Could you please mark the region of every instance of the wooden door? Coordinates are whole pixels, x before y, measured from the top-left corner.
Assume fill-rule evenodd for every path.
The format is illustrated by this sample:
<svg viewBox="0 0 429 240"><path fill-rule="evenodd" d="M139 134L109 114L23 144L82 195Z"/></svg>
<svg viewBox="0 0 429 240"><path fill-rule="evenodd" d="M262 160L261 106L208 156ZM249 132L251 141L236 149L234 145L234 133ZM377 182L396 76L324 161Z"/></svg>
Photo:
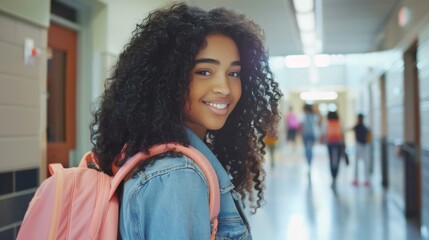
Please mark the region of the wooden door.
<svg viewBox="0 0 429 240"><path fill-rule="evenodd" d="M48 94L47 107L47 137L48 141L47 152L47 164L52 163L61 163L65 166L69 166L69 150L75 148L76 124L76 70L76 58L77 36L76 32L53 23L51 23L48 32L48 42L47 87Z"/></svg>

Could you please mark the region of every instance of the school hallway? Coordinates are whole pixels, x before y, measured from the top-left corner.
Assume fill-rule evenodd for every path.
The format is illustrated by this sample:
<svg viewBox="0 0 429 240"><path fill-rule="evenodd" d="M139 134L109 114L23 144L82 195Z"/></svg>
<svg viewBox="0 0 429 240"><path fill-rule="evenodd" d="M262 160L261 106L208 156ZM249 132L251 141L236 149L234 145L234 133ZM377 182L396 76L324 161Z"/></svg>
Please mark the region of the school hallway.
<svg viewBox="0 0 429 240"><path fill-rule="evenodd" d="M421 239L418 225L407 220L388 192L382 188L377 161L375 161L370 187L366 187L361 183L357 188L351 184L354 173L354 154L350 154L350 163L347 167L342 160L338 175L336 191L331 188L331 179L326 145L316 145L314 149L314 156L310 180L307 174L307 166L304 156L304 151L300 145L295 151L285 147L284 143L279 143L275 155L275 168L270 168L269 157L265 163L266 177L265 206L254 215L248 215L254 240L269 240L333 240L337 239L352 240L400 240L405 239L416 240Z"/></svg>

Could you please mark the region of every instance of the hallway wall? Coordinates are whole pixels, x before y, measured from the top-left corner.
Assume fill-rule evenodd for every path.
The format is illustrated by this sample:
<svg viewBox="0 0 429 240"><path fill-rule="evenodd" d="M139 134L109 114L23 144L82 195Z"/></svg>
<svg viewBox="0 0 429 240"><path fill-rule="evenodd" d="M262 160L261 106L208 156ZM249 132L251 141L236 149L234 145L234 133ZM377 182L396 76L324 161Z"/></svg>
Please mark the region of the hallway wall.
<svg viewBox="0 0 429 240"><path fill-rule="evenodd" d="M12 16L0 12L0 122L0 239L14 239L15 234L29 202L39 182L40 167L44 152L45 144L45 103L46 55L44 54L34 59L34 63L30 65L25 65L23 55L24 38L34 39L35 47L46 50L47 34L46 28Z"/></svg>
<svg viewBox="0 0 429 240"><path fill-rule="evenodd" d="M427 182L429 182L429 148L427 144L429 140L428 127L429 120L428 87L428 66L427 62L429 30L429 5L428 1L404 0L398 6L396 10L388 20L384 29L380 35L380 49L392 49L393 56L385 63L385 67L378 69L376 76L371 76L375 94L381 93L382 86L378 86L381 76L385 76L386 110L386 120L376 123L374 127L374 137L381 143L374 146L381 155L383 176L383 186L387 187L397 206L406 214L409 209L409 200L417 197L417 203L421 205L414 208L422 207L415 216L419 216L422 224L422 234L426 233L426 237L429 237L428 231L429 227L429 190ZM418 60L416 66L418 70L420 102L415 105L409 98L416 94L409 88L404 88L404 84L411 80L409 75L405 74L409 69L404 71L404 54L416 40L418 44L417 55ZM420 140L413 139L413 132L415 128L409 115L411 109L416 106L421 106L415 111L420 111ZM407 25L399 26L398 22L399 10L404 7L409 9L412 14ZM404 145L415 146L412 150L417 153L421 150L421 154L411 159L405 150ZM375 111L379 111L384 107L374 103L378 106L367 106ZM374 119L382 119L383 117L374 116ZM414 168L410 169L410 163Z"/></svg>
<svg viewBox="0 0 429 240"><path fill-rule="evenodd" d="M403 157L397 154L396 148L404 143L404 68L404 64L400 54L390 69L386 73L386 100L387 146L388 165L389 185L389 190L396 204L402 209L404 208L404 196L405 192L404 185L404 164Z"/></svg>
<svg viewBox="0 0 429 240"><path fill-rule="evenodd" d="M429 52L429 23L421 33L419 39L417 61L419 80L420 114L421 134L420 132L421 154L421 194L422 192L421 201L421 209L422 213L421 215L422 227L428 236L429 226L429 64L428 60Z"/></svg>

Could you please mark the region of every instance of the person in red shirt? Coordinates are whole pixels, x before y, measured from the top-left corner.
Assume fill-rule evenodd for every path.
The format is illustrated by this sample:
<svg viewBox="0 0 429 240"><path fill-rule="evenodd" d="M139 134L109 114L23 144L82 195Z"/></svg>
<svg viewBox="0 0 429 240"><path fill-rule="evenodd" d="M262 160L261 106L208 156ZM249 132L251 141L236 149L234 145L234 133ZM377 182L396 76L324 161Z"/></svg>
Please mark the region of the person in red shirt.
<svg viewBox="0 0 429 240"><path fill-rule="evenodd" d="M332 179L332 186L335 190L336 182L336 178L337 176L341 158L343 154L343 148L344 138L343 129L340 122L338 114L336 111L330 111L327 115L327 122L326 127L325 134L324 138L327 145L329 155L330 167Z"/></svg>

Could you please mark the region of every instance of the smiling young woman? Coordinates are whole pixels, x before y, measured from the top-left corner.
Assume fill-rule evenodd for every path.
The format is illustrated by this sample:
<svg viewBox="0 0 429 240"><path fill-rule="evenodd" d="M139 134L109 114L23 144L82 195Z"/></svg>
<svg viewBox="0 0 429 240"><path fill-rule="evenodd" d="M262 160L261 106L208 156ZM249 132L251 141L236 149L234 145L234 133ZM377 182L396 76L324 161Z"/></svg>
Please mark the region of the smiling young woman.
<svg viewBox="0 0 429 240"><path fill-rule="evenodd" d="M136 29L130 41L119 56L112 75L106 82L107 87L101 98L100 107L95 113L92 129L93 151L99 161L101 170L112 175L112 163L121 152L126 157L119 165L138 152L146 151L156 144L175 142L186 146L191 145L205 155L214 169L219 180L220 192L220 207L216 239L251 239L250 228L243 212L246 197L252 210L259 208L263 200L264 180L265 174L262 163L265 146L263 139L279 119L278 104L281 94L269 68L268 57L262 43L262 30L245 16L223 9L204 10L184 4L175 5L152 12ZM157 156L145 162L135 170L135 174L123 184L120 214L120 233L122 239L209 239L211 231L208 203L208 186L201 169L190 159L181 155L169 153Z"/></svg>

